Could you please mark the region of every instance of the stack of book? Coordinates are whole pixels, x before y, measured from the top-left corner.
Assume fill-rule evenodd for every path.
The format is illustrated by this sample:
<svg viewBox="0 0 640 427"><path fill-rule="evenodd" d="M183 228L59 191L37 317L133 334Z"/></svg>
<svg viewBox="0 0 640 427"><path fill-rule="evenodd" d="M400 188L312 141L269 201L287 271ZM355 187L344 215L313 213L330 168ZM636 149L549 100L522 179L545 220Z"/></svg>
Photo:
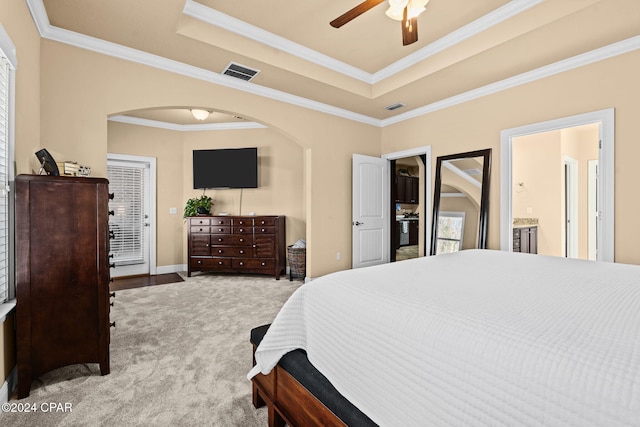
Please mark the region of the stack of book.
<svg viewBox="0 0 640 427"><path fill-rule="evenodd" d="M57 162L58 167L60 175L73 176L90 176L91 171L90 167L79 165L77 162L66 161L62 162Z"/></svg>

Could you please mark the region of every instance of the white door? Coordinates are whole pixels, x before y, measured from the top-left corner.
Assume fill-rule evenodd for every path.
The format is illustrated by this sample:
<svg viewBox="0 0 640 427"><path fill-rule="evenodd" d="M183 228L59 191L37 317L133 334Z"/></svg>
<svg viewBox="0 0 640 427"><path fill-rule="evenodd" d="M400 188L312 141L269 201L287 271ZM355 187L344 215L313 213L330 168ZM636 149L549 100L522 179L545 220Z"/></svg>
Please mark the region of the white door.
<svg viewBox="0 0 640 427"><path fill-rule="evenodd" d="M155 273L155 265L151 266L151 234L153 223L151 204L151 162L142 158L128 156L108 155L107 168L109 183L109 192L115 195L109 201L109 210L114 213L109 216L109 228L112 235L110 246L111 262L116 264L112 272L112 276L117 277L137 275L144 275Z"/></svg>
<svg viewBox="0 0 640 427"><path fill-rule="evenodd" d="M389 187L390 183L389 162L385 159L355 154L353 156L352 183L353 187L352 200L352 267L356 268L369 266L389 262L390 256L390 212Z"/></svg>

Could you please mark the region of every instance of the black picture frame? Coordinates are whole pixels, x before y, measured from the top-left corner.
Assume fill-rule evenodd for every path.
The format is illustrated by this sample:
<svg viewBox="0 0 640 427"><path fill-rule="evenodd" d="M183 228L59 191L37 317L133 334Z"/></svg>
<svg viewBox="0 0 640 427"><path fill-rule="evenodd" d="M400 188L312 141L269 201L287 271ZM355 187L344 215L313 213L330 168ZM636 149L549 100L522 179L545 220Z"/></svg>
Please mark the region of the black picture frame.
<svg viewBox="0 0 640 427"><path fill-rule="evenodd" d="M35 153L37 158L40 163L41 167L40 174L43 169L48 175L55 176L59 176L59 170L56 162L48 151L48 150L43 148Z"/></svg>

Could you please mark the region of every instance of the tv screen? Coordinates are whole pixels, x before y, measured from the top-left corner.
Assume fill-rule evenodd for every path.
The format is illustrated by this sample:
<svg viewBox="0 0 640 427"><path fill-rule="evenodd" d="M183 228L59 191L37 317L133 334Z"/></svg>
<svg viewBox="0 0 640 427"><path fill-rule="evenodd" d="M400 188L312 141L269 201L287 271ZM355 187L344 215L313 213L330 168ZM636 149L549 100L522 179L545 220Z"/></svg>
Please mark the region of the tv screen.
<svg viewBox="0 0 640 427"><path fill-rule="evenodd" d="M198 150L193 150L193 173L194 189L215 188L258 188L258 183L257 148L243 148L239 149L220 149Z"/></svg>

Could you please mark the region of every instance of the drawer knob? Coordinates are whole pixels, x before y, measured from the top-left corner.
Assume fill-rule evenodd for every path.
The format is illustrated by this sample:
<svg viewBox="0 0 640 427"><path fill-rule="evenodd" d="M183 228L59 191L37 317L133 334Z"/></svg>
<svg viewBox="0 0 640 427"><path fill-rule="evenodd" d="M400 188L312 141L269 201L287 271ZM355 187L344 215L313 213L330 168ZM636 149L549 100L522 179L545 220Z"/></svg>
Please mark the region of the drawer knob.
<svg viewBox="0 0 640 427"><path fill-rule="evenodd" d="M219 224L223 224L223 220L222 222L220 219Z"/></svg>
<svg viewBox="0 0 640 427"><path fill-rule="evenodd" d="M241 228L239 231L242 232L245 230Z"/></svg>
<svg viewBox="0 0 640 427"><path fill-rule="evenodd" d="M240 242L244 242L245 240L242 238L239 239Z"/></svg>
<svg viewBox="0 0 640 427"><path fill-rule="evenodd" d="M110 292L109 297L111 298L115 298L116 294L115 292Z"/></svg>
<svg viewBox="0 0 640 427"><path fill-rule="evenodd" d="M219 265L223 265L223 262L221 261L218 262Z"/></svg>
<svg viewBox="0 0 640 427"><path fill-rule="evenodd" d="M222 238L218 238L218 242L222 242L224 240Z"/></svg>
<svg viewBox="0 0 640 427"><path fill-rule="evenodd" d="M264 219L262 222L261 220L261 225L264 225L265 223Z"/></svg>
<svg viewBox="0 0 640 427"><path fill-rule="evenodd" d="M207 243L207 244L204 245L207 247L211 246Z"/></svg>
<svg viewBox="0 0 640 427"><path fill-rule="evenodd" d="M261 262L262 267L263 266L266 266L266 263L265 262Z"/></svg>
<svg viewBox="0 0 640 427"><path fill-rule="evenodd" d="M112 302L109 304L112 308L114 306L114 302Z"/></svg>
<svg viewBox="0 0 640 427"><path fill-rule="evenodd" d="M115 214L114 210L110 210L109 212L108 210L108 215L112 216L116 215Z"/></svg>
<svg viewBox="0 0 640 427"><path fill-rule="evenodd" d="M217 253L222 254L223 252L223 250L221 249L217 251L219 252Z"/></svg>
<svg viewBox="0 0 640 427"><path fill-rule="evenodd" d="M109 200L113 200L115 196L115 193L108 193L108 198Z"/></svg>
<svg viewBox="0 0 640 427"><path fill-rule="evenodd" d="M198 230L202 232L203 230L203 228L201 228Z"/></svg>
<svg viewBox="0 0 640 427"><path fill-rule="evenodd" d="M116 322L115 321L110 323L110 327L114 327L115 329L116 325Z"/></svg>
<svg viewBox="0 0 640 427"><path fill-rule="evenodd" d="M239 265L242 266L244 265L244 262L240 262Z"/></svg>
<svg viewBox="0 0 640 427"><path fill-rule="evenodd" d="M202 264L202 261L198 260L200 261L197 261L198 264Z"/></svg>
<svg viewBox="0 0 640 427"><path fill-rule="evenodd" d="M224 230L221 228L219 228L218 231L221 232Z"/></svg>

